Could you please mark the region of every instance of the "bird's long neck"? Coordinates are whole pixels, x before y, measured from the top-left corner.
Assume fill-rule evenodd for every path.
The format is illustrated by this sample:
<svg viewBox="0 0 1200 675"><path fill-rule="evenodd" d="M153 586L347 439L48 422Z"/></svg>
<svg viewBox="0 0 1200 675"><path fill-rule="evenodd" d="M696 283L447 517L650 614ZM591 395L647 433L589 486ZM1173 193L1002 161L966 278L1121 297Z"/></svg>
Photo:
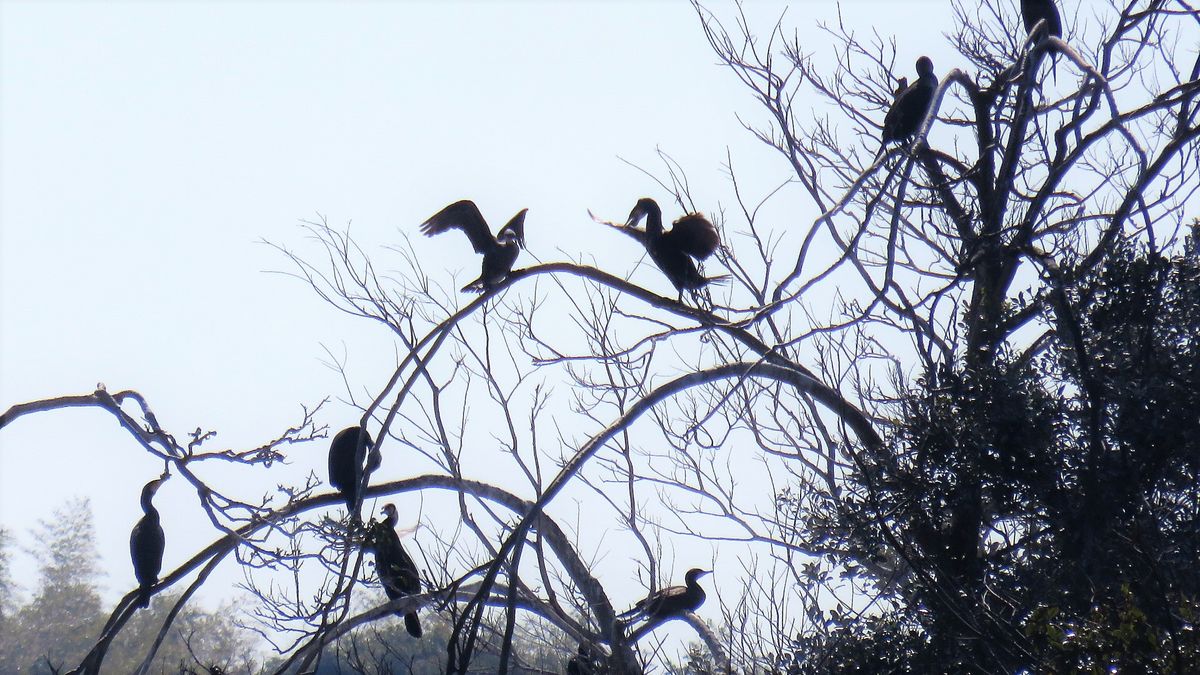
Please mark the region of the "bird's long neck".
<svg viewBox="0 0 1200 675"><path fill-rule="evenodd" d="M153 520L157 521L159 518L159 513L152 503L152 499L154 495L153 491L144 490L141 496L141 506L146 516Z"/></svg>
<svg viewBox="0 0 1200 675"><path fill-rule="evenodd" d="M706 596L705 592L698 582L699 575L694 575L690 573L686 575L685 580L688 595L694 598L698 598L702 602Z"/></svg>
<svg viewBox="0 0 1200 675"><path fill-rule="evenodd" d="M656 204L646 207L646 232L649 237L660 237L663 233L663 227L661 210Z"/></svg>

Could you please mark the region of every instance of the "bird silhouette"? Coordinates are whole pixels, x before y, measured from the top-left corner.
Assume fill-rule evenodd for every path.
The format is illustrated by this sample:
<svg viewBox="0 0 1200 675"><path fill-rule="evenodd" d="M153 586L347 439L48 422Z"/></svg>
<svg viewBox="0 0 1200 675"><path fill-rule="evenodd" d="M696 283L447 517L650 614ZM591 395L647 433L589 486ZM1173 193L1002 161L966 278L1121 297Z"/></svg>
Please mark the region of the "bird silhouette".
<svg viewBox="0 0 1200 675"><path fill-rule="evenodd" d="M707 598L703 588L699 586L697 579L712 572L698 568L692 568L685 574L685 586L674 586L658 590L636 603L634 607L619 616L624 623L629 624L644 619L647 624L638 630L644 632L668 620L681 617L686 613L696 611Z"/></svg>
<svg viewBox="0 0 1200 675"><path fill-rule="evenodd" d="M711 256L720 245L719 234L711 222L700 213L689 213L674 221L671 229L664 232L661 209L652 198L640 198L623 225L599 219L593 215L594 220L619 230L639 242L677 290L681 298L684 291L698 291L710 283L724 281L728 276L706 277L700 273L694 260L704 260ZM644 218L646 222L644 230L636 226Z"/></svg>
<svg viewBox="0 0 1200 675"><path fill-rule="evenodd" d="M369 546L374 551L377 574L388 598L392 600L420 593L421 589L419 573L415 563L402 546L395 529L398 518L396 506L389 503L383 507L384 519L373 525L368 540ZM395 615L404 617L407 632L415 638L419 638L424 634L416 611L405 612L397 611Z"/></svg>
<svg viewBox="0 0 1200 675"><path fill-rule="evenodd" d="M889 142L906 142L916 133L928 112L938 85L938 80L934 74L932 60L922 55L916 62L916 69L918 73L918 80L897 94L884 119L882 131L882 142L879 153L883 152Z"/></svg>
<svg viewBox="0 0 1200 675"><path fill-rule="evenodd" d="M602 655L593 647L587 643L580 643L577 650L577 654L568 660L566 666L566 675L600 675L606 672Z"/></svg>
<svg viewBox="0 0 1200 675"><path fill-rule="evenodd" d="M158 581L158 577L162 564L162 559L165 548L165 534L161 526L159 513L152 503L152 499L169 474L165 474L145 484L141 492L140 502L144 515L133 528L130 539L130 551L136 579L139 583L139 593L136 606L140 608L148 607L152 588Z"/></svg>
<svg viewBox="0 0 1200 675"><path fill-rule="evenodd" d="M461 200L444 208L421 225L421 231L427 236L433 236L456 228L467 235L475 252L483 255L482 268L479 278L463 287L462 292L481 292L489 290L500 284L508 277L521 249L525 247L524 232L524 221L528 209L521 209L494 237L476 204L469 200Z"/></svg>
<svg viewBox="0 0 1200 675"><path fill-rule="evenodd" d="M1061 38L1062 32L1062 25L1060 15L1054 0L1021 0L1021 10L1026 34L1031 33L1040 21L1045 21L1048 35Z"/></svg>
<svg viewBox="0 0 1200 675"><path fill-rule="evenodd" d="M1061 17L1054 0L1021 0L1021 11L1026 34L1032 33L1039 24L1043 21L1047 35L1058 38L1062 37L1062 24ZM1051 53L1051 74L1056 82L1056 65L1057 57L1052 50L1048 49Z"/></svg>
<svg viewBox="0 0 1200 675"><path fill-rule="evenodd" d="M330 446L328 462L330 484L343 495L347 510L353 521L361 522L356 506L359 502L364 473L372 472L381 465L381 456L368 433L357 425L342 430L334 438Z"/></svg>

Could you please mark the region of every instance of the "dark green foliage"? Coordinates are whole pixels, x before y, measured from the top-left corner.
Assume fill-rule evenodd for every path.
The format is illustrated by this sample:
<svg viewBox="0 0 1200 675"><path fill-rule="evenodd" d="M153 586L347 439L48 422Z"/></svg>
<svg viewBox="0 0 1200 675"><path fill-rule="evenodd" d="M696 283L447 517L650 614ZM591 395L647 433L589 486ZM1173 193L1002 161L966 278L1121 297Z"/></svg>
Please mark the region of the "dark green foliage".
<svg viewBox="0 0 1200 675"><path fill-rule="evenodd" d="M828 619L825 629L799 643L778 672L1108 672L1200 672L1200 637L1194 622L1200 613L1200 261L1192 244L1171 257L1117 247L1102 265L1064 285L1070 312L1045 309L1054 337L1043 352L1026 359L999 351L990 359L929 373L900 401L903 412L883 453L862 474L855 474L838 512L820 495L781 498L780 508L795 510L811 545L844 569L892 569L893 584L879 584L883 613Z"/></svg>
<svg viewBox="0 0 1200 675"><path fill-rule="evenodd" d="M799 635L794 644L796 651L784 654L775 660L773 675L807 675L865 673L904 673L937 672L936 664L924 662L921 656L927 649L926 639L916 627L901 625L895 618L865 617L861 620L845 621L834 620L836 631L809 640Z"/></svg>

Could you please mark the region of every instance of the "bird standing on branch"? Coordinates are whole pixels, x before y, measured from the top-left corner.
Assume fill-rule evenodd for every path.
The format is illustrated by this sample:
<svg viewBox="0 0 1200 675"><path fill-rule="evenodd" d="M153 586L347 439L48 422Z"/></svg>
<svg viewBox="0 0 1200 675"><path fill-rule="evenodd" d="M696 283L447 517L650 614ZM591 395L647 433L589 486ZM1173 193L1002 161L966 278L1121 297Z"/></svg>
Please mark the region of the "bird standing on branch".
<svg viewBox="0 0 1200 675"><path fill-rule="evenodd" d="M577 650L577 654L568 660L566 666L566 675L599 675L606 672L602 656L598 651L587 643L580 643Z"/></svg>
<svg viewBox="0 0 1200 675"><path fill-rule="evenodd" d="M368 541L369 547L374 551L377 574L389 601L420 593L421 589L419 573L414 561L403 548L395 529L398 519L397 508L390 503L383 506L384 520L373 525ZM395 615L404 617L407 632L415 638L420 638L423 633L419 618L415 610L406 613L397 611Z"/></svg>
<svg viewBox="0 0 1200 675"><path fill-rule="evenodd" d="M169 474L164 472L160 477L145 484L142 490L140 500L144 515L133 528L130 539L130 551L136 578L140 586L136 606L140 608L148 608L152 587L157 584L165 546L165 535L160 523L159 513L152 503L152 499L161 485L169 478Z"/></svg>
<svg viewBox="0 0 1200 675"><path fill-rule="evenodd" d="M1021 11L1026 33L1032 33L1039 22L1045 21L1045 27L1049 36L1062 37L1062 27L1061 18L1054 0L1021 0Z"/></svg>
<svg viewBox="0 0 1200 675"><path fill-rule="evenodd" d="M681 617L686 613L693 612L701 606L706 598L705 591L697 584L700 577L711 573L711 570L692 568L685 575L685 586L672 586L652 593L640 601L631 609L621 614L619 618L627 625L642 619L646 620L646 625L640 631L645 632L668 620Z"/></svg>
<svg viewBox="0 0 1200 675"><path fill-rule="evenodd" d="M919 76L917 81L898 93L884 119L882 131L882 142L879 153L883 152L890 141L907 142L917 131L927 115L938 85L938 80L934 74L932 60L922 55L915 64Z"/></svg>
<svg viewBox="0 0 1200 675"><path fill-rule="evenodd" d="M1055 0L1021 0L1021 11L1026 34L1032 33L1039 24L1043 25L1047 36L1061 38L1062 34L1062 26L1061 17L1056 6ZM1051 52L1051 73L1056 82L1056 58L1051 47L1046 50Z"/></svg>
<svg viewBox="0 0 1200 675"><path fill-rule="evenodd" d="M334 438L330 447L328 461L330 484L342 493L347 510L353 521L361 522L358 509L361 491L365 488L363 484L364 476L378 468L381 463L381 456L368 433L357 425L340 431Z"/></svg>
<svg viewBox="0 0 1200 675"><path fill-rule="evenodd" d="M520 210L494 237L476 205L471 200L462 200L447 206L422 224L421 231L427 236L433 236L454 229L459 229L467 235L476 253L483 255L481 276L462 288L462 292L484 292L502 283L508 277L521 249L525 246L523 227L527 209Z"/></svg>
<svg viewBox="0 0 1200 675"><path fill-rule="evenodd" d="M700 273L693 259L704 260L711 256L720 245L720 237L714 225L700 213L689 213L674 221L671 230L664 232L661 209L652 198L641 198L636 204L624 225L602 220L592 215L593 220L617 229L638 241L646 250L659 269L665 274L677 290L681 298L684 291L698 291L709 283L725 281L726 276L706 277ZM644 217L646 221L645 230L635 227Z"/></svg>

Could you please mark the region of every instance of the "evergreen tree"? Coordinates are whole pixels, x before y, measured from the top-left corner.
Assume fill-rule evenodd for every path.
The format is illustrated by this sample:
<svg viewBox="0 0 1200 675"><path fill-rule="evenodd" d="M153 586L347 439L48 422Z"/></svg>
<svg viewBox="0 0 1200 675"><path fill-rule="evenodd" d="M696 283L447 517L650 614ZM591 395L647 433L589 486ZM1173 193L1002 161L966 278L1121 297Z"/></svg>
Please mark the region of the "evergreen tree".
<svg viewBox="0 0 1200 675"><path fill-rule="evenodd" d="M89 499L71 499L47 520L41 520L31 535L37 545L31 552L38 564L38 576L32 599L15 614L12 638L16 648L14 658L4 665L5 672L48 673L59 666L77 663L88 650L103 621L101 601L97 589L101 574L95 539L94 519Z"/></svg>
<svg viewBox="0 0 1200 675"><path fill-rule="evenodd" d="M0 528L0 672L4 672L6 667L2 664L12 663L16 655L16 645L12 638L16 623L13 615L17 605L16 588L11 577L11 553L12 537L8 530Z"/></svg>

